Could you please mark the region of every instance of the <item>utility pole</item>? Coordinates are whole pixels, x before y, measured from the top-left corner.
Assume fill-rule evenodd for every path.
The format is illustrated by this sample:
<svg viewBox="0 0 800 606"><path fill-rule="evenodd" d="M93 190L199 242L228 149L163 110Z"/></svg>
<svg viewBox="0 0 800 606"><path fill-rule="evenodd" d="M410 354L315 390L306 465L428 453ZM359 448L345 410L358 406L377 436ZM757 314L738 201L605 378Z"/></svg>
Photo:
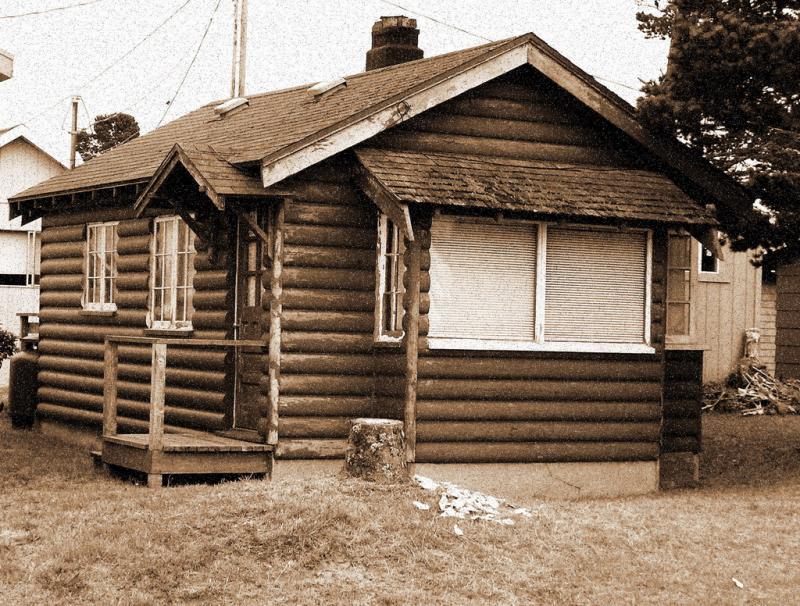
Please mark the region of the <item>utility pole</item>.
<svg viewBox="0 0 800 606"><path fill-rule="evenodd" d="M74 95L71 102L72 108L70 139L70 150L69 163L70 169L75 169L75 157L77 152L78 132L77 124L78 116L78 105L80 97Z"/></svg>
<svg viewBox="0 0 800 606"><path fill-rule="evenodd" d="M234 28L233 53L231 87L231 98L243 97L245 93L246 51L247 21L247 0L234 0Z"/></svg>

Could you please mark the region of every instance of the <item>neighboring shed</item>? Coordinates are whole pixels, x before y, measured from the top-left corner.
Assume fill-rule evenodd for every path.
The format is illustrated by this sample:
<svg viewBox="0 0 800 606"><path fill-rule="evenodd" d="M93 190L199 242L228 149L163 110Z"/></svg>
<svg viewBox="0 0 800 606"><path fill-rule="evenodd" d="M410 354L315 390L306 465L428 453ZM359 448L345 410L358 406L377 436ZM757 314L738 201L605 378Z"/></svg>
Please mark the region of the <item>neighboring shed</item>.
<svg viewBox="0 0 800 606"><path fill-rule="evenodd" d="M762 281L761 304L759 319L760 340L759 349L759 356L762 363L766 365L767 369L771 374L775 374L776 370L776 320L777 286L774 280L770 281Z"/></svg>
<svg viewBox="0 0 800 606"><path fill-rule="evenodd" d="M776 376L787 378L800 378L800 262L781 266L777 270L776 335Z"/></svg>
<svg viewBox="0 0 800 606"><path fill-rule="evenodd" d="M735 184L675 142L655 138L641 129L628 106L532 34L480 47L369 71L330 86L305 87L252 96L229 113L209 105L16 197L15 210L28 218L44 215L39 419L106 427L105 448L142 439L115 436L114 402L124 432L159 427L158 403L166 397L165 423L173 433L192 428L274 448L277 459L342 458L350 418L368 416L404 419L408 463L552 463L618 465L597 473L628 473L631 493L655 489L662 441L662 397L673 376L664 377L668 232L683 228L708 243L715 220L704 204L711 199L730 211L750 204ZM675 380L694 381L696 361Z"/></svg>
<svg viewBox="0 0 800 606"><path fill-rule="evenodd" d="M722 381L735 371L744 351L745 331L760 325L762 268L754 266L752 252L734 252L727 246L722 247L724 259L715 259L707 248L684 231L670 235L671 249L669 270L673 285L668 298L667 348L675 350L703 350L703 382Z"/></svg>

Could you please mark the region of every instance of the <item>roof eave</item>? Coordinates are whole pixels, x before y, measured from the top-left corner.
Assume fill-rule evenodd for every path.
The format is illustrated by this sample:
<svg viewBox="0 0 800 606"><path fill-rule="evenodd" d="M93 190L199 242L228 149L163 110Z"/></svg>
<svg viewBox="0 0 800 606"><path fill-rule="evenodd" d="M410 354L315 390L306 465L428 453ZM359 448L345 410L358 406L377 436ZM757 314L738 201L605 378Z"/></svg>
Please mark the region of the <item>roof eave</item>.
<svg viewBox="0 0 800 606"><path fill-rule="evenodd" d="M267 187L421 113L445 101L525 64L530 65L641 145L667 166L672 168L716 202L740 212L752 207L752 201L743 188L727 175L674 139L656 136L645 130L639 122L632 106L572 63L533 34L526 34L510 41L366 110L315 133L262 159L261 164L262 184Z"/></svg>
<svg viewBox="0 0 800 606"><path fill-rule="evenodd" d="M408 90L394 96L263 158L261 162L262 184L267 187L417 115L439 104L527 63L527 45L532 38L532 34L525 34L447 71L440 73Z"/></svg>

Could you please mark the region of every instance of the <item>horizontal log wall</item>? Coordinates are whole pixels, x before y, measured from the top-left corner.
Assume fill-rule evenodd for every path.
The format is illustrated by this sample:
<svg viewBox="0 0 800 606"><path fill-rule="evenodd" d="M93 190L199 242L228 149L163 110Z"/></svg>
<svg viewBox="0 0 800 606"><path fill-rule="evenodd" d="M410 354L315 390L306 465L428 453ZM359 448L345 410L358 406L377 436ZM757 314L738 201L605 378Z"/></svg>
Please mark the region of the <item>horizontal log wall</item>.
<svg viewBox="0 0 800 606"><path fill-rule="evenodd" d="M690 351L672 350L665 353L664 405L662 435L662 452L685 452L698 453L701 449L701 420L703 372L703 351Z"/></svg>
<svg viewBox="0 0 800 606"><path fill-rule="evenodd" d="M116 295L117 311L112 316L84 311L81 306L85 247L85 223L71 223L66 213L45 218L42 235L42 273L40 303L39 416L57 420L85 423L98 427L102 425L103 387L103 342L106 335L144 335L149 301L151 218L133 219L118 210L109 210L108 220L119 220ZM225 351L170 347L167 358L166 419L167 425L205 430L223 429L229 405L227 385L230 359ZM194 256L195 284L193 324L195 336L203 338L226 338L230 305L225 255L213 264L207 252L199 252ZM123 430L145 430L149 412L150 347L123 344L119 348L119 411ZM75 214L74 221L102 221L107 218L101 211L90 216Z"/></svg>
<svg viewBox="0 0 800 606"><path fill-rule="evenodd" d="M595 165L638 166L643 165L643 154L621 136L618 132L548 80L524 70L516 70L430 110L374 138L369 144L395 149L415 151L461 153Z"/></svg>
<svg viewBox="0 0 800 606"><path fill-rule="evenodd" d="M283 458L342 457L351 418L366 416L395 416L402 406L395 397L402 392L402 354L376 350L373 343L377 211L373 205L360 197L349 183L350 165L337 159L305 172L281 187L293 194L285 202L284 264L282 273L283 302L279 412L279 440L276 455Z"/></svg>
<svg viewBox="0 0 800 606"><path fill-rule="evenodd" d="M666 253L665 233L658 231L654 239L652 339L658 353L644 356L577 354L550 354L539 352L452 352L430 350L427 345L430 273L430 235L428 218L415 232L423 246L417 404L417 463L613 461L652 460L658 458L662 415L664 258Z"/></svg>

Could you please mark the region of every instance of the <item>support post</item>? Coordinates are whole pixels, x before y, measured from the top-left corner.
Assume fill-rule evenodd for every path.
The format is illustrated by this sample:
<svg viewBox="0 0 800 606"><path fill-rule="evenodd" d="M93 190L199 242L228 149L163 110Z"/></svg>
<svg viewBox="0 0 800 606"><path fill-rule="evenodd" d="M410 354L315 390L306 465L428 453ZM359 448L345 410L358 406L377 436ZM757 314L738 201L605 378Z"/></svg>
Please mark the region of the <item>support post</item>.
<svg viewBox="0 0 800 606"><path fill-rule="evenodd" d="M167 343L154 342L152 346L151 387L150 401L149 438L148 447L150 451L161 451L163 446L165 392L166 366Z"/></svg>
<svg viewBox="0 0 800 606"><path fill-rule="evenodd" d="M421 246L419 237L412 241L406 241L408 260L407 270L408 274L407 301L406 311L407 317L407 327L405 337L406 353L404 415L404 428L406 451L406 462L411 466L410 473L412 473L416 458L417 385L418 381L417 369L418 355L419 320L421 257Z"/></svg>
<svg viewBox="0 0 800 606"><path fill-rule="evenodd" d="M271 276L270 325L270 333L268 359L269 399L269 407L267 413L267 430L266 443L272 445L278 444L278 430L279 388L281 357L282 280L285 201L282 201L277 209L274 225L274 245Z"/></svg>
<svg viewBox="0 0 800 606"><path fill-rule="evenodd" d="M118 343L106 339L104 351L104 381L103 422L103 436L114 436L117 432L117 389L118 367Z"/></svg>

